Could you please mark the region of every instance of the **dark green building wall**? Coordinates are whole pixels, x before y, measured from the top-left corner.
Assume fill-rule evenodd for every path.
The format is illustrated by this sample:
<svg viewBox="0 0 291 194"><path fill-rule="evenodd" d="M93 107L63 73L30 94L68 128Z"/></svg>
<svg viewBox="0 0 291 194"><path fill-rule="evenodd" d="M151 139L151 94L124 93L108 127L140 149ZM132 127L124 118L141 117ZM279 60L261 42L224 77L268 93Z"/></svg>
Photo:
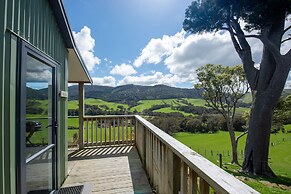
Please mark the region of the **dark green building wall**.
<svg viewBox="0 0 291 194"><path fill-rule="evenodd" d="M58 85L58 90L67 91L67 50L61 33L48 0L0 0L0 64L1 62L0 73L0 106L1 110L0 115L0 170L1 174L0 181L0 193L7 194L11 194L16 193L16 136L16 106L17 76L16 72L18 63L18 58L20 54L18 50L20 40L24 40L55 60L60 64L57 69ZM66 141L67 117L67 98L59 98L57 103L58 105L58 121L59 125L58 130L58 167L59 186L66 176L66 164L67 158L66 149L67 145Z"/></svg>

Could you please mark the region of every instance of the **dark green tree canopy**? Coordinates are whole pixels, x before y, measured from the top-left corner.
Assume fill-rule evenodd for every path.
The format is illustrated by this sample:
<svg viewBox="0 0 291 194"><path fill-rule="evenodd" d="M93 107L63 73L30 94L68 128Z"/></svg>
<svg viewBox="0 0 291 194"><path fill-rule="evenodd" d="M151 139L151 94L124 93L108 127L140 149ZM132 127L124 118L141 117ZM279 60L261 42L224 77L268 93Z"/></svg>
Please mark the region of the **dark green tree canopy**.
<svg viewBox="0 0 291 194"><path fill-rule="evenodd" d="M216 31L222 29L230 29L234 24L240 20L242 20L246 23L245 28L246 31L259 30L272 23L274 23L278 20L284 19L287 15L291 13L291 0L238 0L199 0L197 1L193 1L192 3L186 11L185 19L183 25L185 30L193 33L210 32Z"/></svg>

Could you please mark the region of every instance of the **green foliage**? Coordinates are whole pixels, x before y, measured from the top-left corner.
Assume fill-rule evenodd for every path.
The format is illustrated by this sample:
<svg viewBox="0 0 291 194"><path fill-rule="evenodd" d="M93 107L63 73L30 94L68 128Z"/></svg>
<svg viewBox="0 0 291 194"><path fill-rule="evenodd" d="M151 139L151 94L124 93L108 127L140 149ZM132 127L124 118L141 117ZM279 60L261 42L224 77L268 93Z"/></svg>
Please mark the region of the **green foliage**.
<svg viewBox="0 0 291 194"><path fill-rule="evenodd" d="M226 0L206 0L202 1L193 1L186 11L185 18L183 25L185 30L193 33L210 32L216 31L222 29L227 29L233 27L233 23L242 20L246 23L245 30L249 31L262 29L262 28L271 23L276 23L276 21L284 19L291 11L291 4L290 0L271 0L267 1L255 0L244 0L240 1Z"/></svg>
<svg viewBox="0 0 291 194"><path fill-rule="evenodd" d="M281 98L274 111L274 117L273 119L275 123L287 124L291 124L291 95L288 95L288 96Z"/></svg>
<svg viewBox="0 0 291 194"><path fill-rule="evenodd" d="M249 88L242 66L237 66L233 67L218 65L207 64L207 65L201 67L197 69L197 76L199 83L195 85L195 89L203 89L203 92L202 96L209 106L218 111L225 117L231 117L234 115L237 104L239 99L240 99L247 93Z"/></svg>

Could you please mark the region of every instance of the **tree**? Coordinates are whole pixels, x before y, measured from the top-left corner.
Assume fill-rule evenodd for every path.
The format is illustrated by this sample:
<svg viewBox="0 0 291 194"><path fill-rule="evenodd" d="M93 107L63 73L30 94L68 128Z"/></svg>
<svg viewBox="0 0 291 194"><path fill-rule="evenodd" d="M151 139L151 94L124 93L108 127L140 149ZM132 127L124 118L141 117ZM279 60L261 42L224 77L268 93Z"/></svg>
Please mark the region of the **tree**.
<svg viewBox="0 0 291 194"><path fill-rule="evenodd" d="M275 176L268 164L268 157L271 125L272 121L273 110L279 99L289 73L291 65L291 48L286 54L280 54L281 47L284 42L291 40L291 35L286 35L291 26L284 27L284 23L291 11L291 0L270 0L266 1L256 0L243 0L239 1L229 0L200 0L194 2L187 8L183 25L184 30L192 33L215 32L221 30L229 32L233 45L241 60L253 95L253 107L250 116L249 126L242 171L246 173L268 176ZM250 38L255 38L261 41L263 45L262 56L259 69L255 69L252 54L252 50L248 40Z"/></svg>
<svg viewBox="0 0 291 194"><path fill-rule="evenodd" d="M202 96L208 105L209 106L219 112L225 119L230 137L232 148L232 163L238 164L237 149L237 144L235 136L233 124L234 124L234 118L237 106L238 100L242 98L248 91L249 87L242 66L237 66L233 67L217 65L208 64L201 67L196 70L199 83L195 85L195 88L199 90L202 88L203 92Z"/></svg>

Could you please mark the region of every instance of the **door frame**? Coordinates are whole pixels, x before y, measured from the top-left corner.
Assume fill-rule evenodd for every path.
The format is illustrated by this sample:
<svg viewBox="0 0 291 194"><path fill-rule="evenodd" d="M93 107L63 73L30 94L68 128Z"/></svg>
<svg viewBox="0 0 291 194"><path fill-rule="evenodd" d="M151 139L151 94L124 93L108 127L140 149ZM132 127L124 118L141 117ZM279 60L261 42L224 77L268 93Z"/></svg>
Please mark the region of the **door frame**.
<svg viewBox="0 0 291 194"><path fill-rule="evenodd" d="M57 71L59 63L29 43L22 39L18 37L17 62L17 74L16 109L16 164L17 162L16 171L16 181L17 185L16 192L19 194L26 194L26 157L25 153L26 145L26 99L27 94L26 89L26 80L27 60L27 56L30 56L42 62L48 66L52 68L53 89L52 94L52 118L53 122L52 137L52 144L56 145L52 149L52 184L53 190L57 190L57 178L58 172L57 163L57 153L58 147L57 142L57 123L58 119L57 112L58 114L57 103L58 97L57 93L58 89Z"/></svg>

